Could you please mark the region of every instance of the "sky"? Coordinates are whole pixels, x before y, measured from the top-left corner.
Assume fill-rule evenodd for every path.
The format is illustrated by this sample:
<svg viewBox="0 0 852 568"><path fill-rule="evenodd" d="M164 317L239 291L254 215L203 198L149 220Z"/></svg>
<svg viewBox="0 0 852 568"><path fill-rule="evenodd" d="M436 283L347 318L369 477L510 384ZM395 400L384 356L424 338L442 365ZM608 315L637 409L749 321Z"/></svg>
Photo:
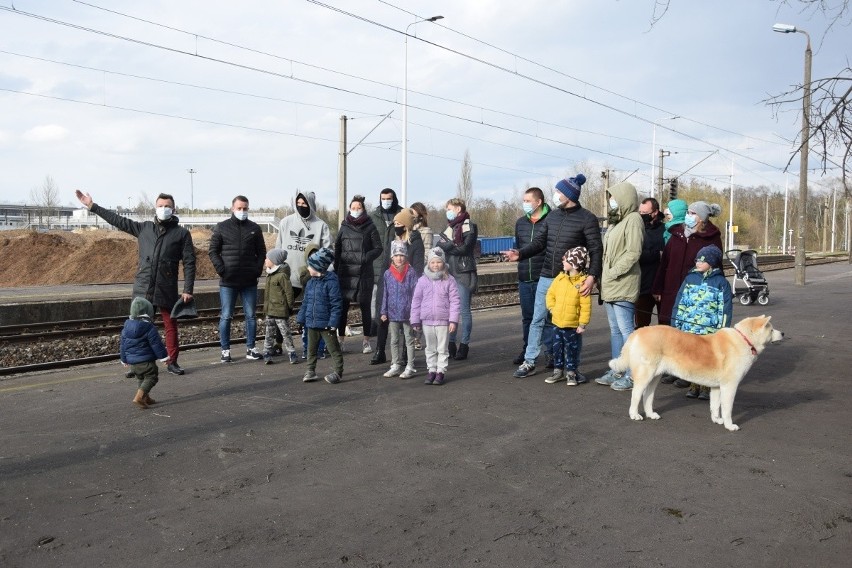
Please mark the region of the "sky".
<svg viewBox="0 0 852 568"><path fill-rule="evenodd" d="M298 0L225 2L218 0L0 0L0 203L26 203L48 175L58 184L61 204L76 204L74 189L88 191L98 203L111 207L135 205L142 196L173 193L179 208L226 208L236 194L248 195L253 208L290 206L297 191L315 191L319 203L337 208L341 116L347 116L347 195L362 194L375 206L382 187L402 192L402 139L407 76L408 130L406 202L440 204L456 194L464 153L470 153L474 197L518 201L527 185L550 189L557 180L581 171L595 184L607 168L613 181L630 180L642 194L650 193L653 156L666 149L664 178L693 176L719 187L738 186L798 187L798 156L785 174L802 121L797 104L776 115L764 100L802 83L805 35L772 33L773 22L791 23L810 33L813 45L813 79L830 75L849 65L848 26L825 35L826 19L777 0L672 1L664 15L653 24L655 0L527 0L520 2L489 0ZM812 183L820 184L821 173L811 172ZM437 22L419 20L441 15Z"/></svg>

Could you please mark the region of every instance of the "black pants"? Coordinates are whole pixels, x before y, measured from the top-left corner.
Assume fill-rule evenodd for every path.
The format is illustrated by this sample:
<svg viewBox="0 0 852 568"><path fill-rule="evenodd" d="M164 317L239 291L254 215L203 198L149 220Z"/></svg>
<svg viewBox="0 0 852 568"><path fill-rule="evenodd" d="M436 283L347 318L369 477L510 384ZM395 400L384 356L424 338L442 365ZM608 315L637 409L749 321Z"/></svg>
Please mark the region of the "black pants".
<svg viewBox="0 0 852 568"><path fill-rule="evenodd" d="M371 309L371 299L370 295L361 294L358 303L360 308L364 337L371 337L371 328L372 324ZM338 336L344 336L347 323L347 318L352 301L343 297L342 308L342 315L338 330Z"/></svg>

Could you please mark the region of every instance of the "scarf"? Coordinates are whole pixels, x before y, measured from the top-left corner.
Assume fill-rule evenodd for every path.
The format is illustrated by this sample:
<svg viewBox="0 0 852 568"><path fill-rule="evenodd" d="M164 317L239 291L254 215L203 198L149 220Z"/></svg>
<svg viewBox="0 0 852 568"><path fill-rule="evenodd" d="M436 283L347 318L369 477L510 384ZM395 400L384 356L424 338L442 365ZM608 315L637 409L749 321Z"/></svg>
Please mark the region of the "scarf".
<svg viewBox="0 0 852 568"><path fill-rule="evenodd" d="M345 220L348 224L354 227L363 226L369 219L370 221L370 216L363 212L359 218L355 218L350 214L346 214Z"/></svg>
<svg viewBox="0 0 852 568"><path fill-rule="evenodd" d="M453 231L453 241L455 245L459 245L463 244L463 223L470 218L468 211L464 211L456 217L453 221L449 221L448 225Z"/></svg>
<svg viewBox="0 0 852 568"><path fill-rule="evenodd" d="M393 277L400 283L402 283L406 275L410 265L407 262L403 267L401 271L394 265L392 263L389 269Z"/></svg>

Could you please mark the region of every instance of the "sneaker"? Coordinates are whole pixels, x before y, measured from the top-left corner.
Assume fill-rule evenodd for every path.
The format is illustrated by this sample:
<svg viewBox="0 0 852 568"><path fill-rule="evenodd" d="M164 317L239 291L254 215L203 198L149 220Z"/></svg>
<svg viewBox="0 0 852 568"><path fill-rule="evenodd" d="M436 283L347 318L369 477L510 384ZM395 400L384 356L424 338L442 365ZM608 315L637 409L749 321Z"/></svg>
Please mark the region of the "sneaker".
<svg viewBox="0 0 852 568"><path fill-rule="evenodd" d="M274 362L272 358L271 354L265 354L264 357L264 364L269 365L273 364Z"/></svg>
<svg viewBox="0 0 852 568"><path fill-rule="evenodd" d="M132 371L127 371L125 374L125 378L126 378L130 379L135 378L135 373Z"/></svg>
<svg viewBox="0 0 852 568"><path fill-rule="evenodd" d="M686 388L690 386L691 384L690 382L679 378L674 381L674 385L678 388Z"/></svg>
<svg viewBox="0 0 852 568"><path fill-rule="evenodd" d="M574 371L569 371L571 370L565 372L566 382L567 386L578 386L577 373Z"/></svg>
<svg viewBox="0 0 852 568"><path fill-rule="evenodd" d="M627 376L623 376L615 380L611 385L612 390L621 391L632 390L633 386L633 382L631 378Z"/></svg>
<svg viewBox="0 0 852 568"><path fill-rule="evenodd" d="M661 379L660 382L663 384L670 384L674 383L677 378L677 377L668 374L664 374Z"/></svg>
<svg viewBox="0 0 852 568"><path fill-rule="evenodd" d="M563 369L554 369L554 370L551 376L545 379L545 383L552 384L557 383L563 379Z"/></svg>
<svg viewBox="0 0 852 568"><path fill-rule="evenodd" d="M172 363L167 366L167 371L172 374L177 375L184 375L185 371L176 363Z"/></svg>
<svg viewBox="0 0 852 568"><path fill-rule="evenodd" d="M414 344L415 351L416 350L422 350L423 348L423 346L420 340L421 339L415 339Z"/></svg>
<svg viewBox="0 0 852 568"><path fill-rule="evenodd" d="M575 371L576 382L579 386L579 384L584 384L588 382L588 378L583 374L578 371L576 373Z"/></svg>
<svg viewBox="0 0 852 568"><path fill-rule="evenodd" d="M415 369L411 367L406 367L403 371L399 376L402 379L407 379L413 377L415 374Z"/></svg>
<svg viewBox="0 0 852 568"><path fill-rule="evenodd" d="M439 386L444 384L445 382L445 377L444 373L435 373L435 377L431 385L435 385Z"/></svg>
<svg viewBox="0 0 852 568"><path fill-rule="evenodd" d="M295 351L289 353L289 360L290 364L296 364L299 362L299 358Z"/></svg>
<svg viewBox="0 0 852 568"><path fill-rule="evenodd" d="M372 353L373 350L369 341L365 339L362 344L362 352L363 354L367 354Z"/></svg>
<svg viewBox="0 0 852 568"><path fill-rule="evenodd" d="M694 399L699 397L699 390L700 390L698 385L692 384L686 394L686 398Z"/></svg>
<svg viewBox="0 0 852 568"><path fill-rule="evenodd" d="M392 365L388 371L384 373L383 377L390 378L399 375L402 371L403 370L402 366L398 365Z"/></svg>
<svg viewBox="0 0 852 568"><path fill-rule="evenodd" d="M606 386L610 386L617 380L621 378L621 375L614 372L615 371L610 370L604 375L594 380L596 383L602 385Z"/></svg>
<svg viewBox="0 0 852 568"><path fill-rule="evenodd" d="M305 374L303 378L303 382L312 382L317 381L319 377L316 375L315 371L311 370L310 370L305 373Z"/></svg>
<svg viewBox="0 0 852 568"><path fill-rule="evenodd" d="M704 400L706 401L710 399L710 392L709 388L705 387L701 387L698 397L699 400Z"/></svg>
<svg viewBox="0 0 852 568"><path fill-rule="evenodd" d="M221 357L220 362L223 363L231 363L232 361L229 348L221 351Z"/></svg>
<svg viewBox="0 0 852 568"><path fill-rule="evenodd" d="M324 379L327 383L332 384L336 384L340 382L341 378L339 374L335 372L332 372L324 377Z"/></svg>
<svg viewBox="0 0 852 568"><path fill-rule="evenodd" d="M252 360L259 360L263 359L262 353L258 352L256 348L248 348L246 354L246 358Z"/></svg>
<svg viewBox="0 0 852 568"><path fill-rule="evenodd" d="M516 378L524 378L535 374L535 367L534 363L529 363L525 361L519 367L512 375Z"/></svg>
<svg viewBox="0 0 852 568"><path fill-rule="evenodd" d="M424 384L428 385L432 385L436 377L436 372L429 372L426 379L425 378Z"/></svg>

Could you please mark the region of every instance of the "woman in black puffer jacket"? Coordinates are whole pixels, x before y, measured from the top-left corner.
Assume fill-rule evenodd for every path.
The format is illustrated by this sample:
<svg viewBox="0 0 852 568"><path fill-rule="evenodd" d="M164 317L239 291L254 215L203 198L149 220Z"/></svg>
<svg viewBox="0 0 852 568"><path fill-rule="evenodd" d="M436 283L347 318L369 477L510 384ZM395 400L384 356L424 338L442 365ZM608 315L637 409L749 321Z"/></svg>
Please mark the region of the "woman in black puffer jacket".
<svg viewBox="0 0 852 568"><path fill-rule="evenodd" d="M374 280L372 262L382 254L383 248L378 231L370 216L366 214L363 196L356 195L349 204L349 213L342 223L335 242L335 254L334 269L339 279L341 292L343 300L342 315L338 329L339 341L343 345L349 305L354 302L360 306L364 333L362 352L367 353L372 351L369 335L372 321L371 312L371 297Z"/></svg>

